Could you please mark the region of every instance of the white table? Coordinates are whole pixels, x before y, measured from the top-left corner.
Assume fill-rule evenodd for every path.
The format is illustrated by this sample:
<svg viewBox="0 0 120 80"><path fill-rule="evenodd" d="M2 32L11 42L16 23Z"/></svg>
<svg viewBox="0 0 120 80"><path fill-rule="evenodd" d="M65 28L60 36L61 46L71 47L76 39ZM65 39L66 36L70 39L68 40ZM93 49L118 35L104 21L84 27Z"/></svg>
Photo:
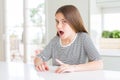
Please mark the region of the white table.
<svg viewBox="0 0 120 80"><path fill-rule="evenodd" d="M89 71L78 72L68 73L62 73L60 74L54 73L54 71L56 67L50 67L50 71L42 72L38 72L35 70L33 65L31 64L16 63L12 63L0 62L0 80L120 80L120 72L118 71L109 71L105 70Z"/></svg>

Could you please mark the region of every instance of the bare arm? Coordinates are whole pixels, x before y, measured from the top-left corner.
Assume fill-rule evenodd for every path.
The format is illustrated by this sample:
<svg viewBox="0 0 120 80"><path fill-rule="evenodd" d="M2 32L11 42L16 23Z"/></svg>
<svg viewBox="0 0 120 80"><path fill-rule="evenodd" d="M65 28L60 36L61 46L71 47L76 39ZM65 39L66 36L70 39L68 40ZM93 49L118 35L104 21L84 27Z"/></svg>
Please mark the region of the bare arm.
<svg viewBox="0 0 120 80"><path fill-rule="evenodd" d="M103 64L102 60L97 60L99 61L94 61L83 64L75 65L76 68L75 71L79 71L92 70L96 70L103 69Z"/></svg>
<svg viewBox="0 0 120 80"><path fill-rule="evenodd" d="M35 69L38 71L44 71L49 70L48 66L47 66L46 62L43 62L42 59L38 58L40 57L35 57L34 61Z"/></svg>
<svg viewBox="0 0 120 80"><path fill-rule="evenodd" d="M68 72L74 72L81 71L85 71L90 70L88 71L93 70L98 70L103 69L103 64L102 60L95 61L89 62L84 64L74 65L65 64L58 60L57 61L60 65L56 70L55 72L57 73Z"/></svg>

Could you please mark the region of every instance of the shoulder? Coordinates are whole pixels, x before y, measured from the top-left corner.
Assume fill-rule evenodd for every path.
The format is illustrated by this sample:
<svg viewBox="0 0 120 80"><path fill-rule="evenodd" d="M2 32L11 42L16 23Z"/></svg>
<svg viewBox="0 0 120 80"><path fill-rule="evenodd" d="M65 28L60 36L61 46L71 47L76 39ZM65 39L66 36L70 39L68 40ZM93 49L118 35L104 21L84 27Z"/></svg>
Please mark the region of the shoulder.
<svg viewBox="0 0 120 80"><path fill-rule="evenodd" d="M59 40L59 36L54 36L50 41L49 43L52 44L54 44L58 42Z"/></svg>
<svg viewBox="0 0 120 80"><path fill-rule="evenodd" d="M55 41L59 40L59 36L55 35L57 36L54 36L51 40L51 41Z"/></svg>
<svg viewBox="0 0 120 80"><path fill-rule="evenodd" d="M87 33L83 32L79 32L78 35L77 39L77 43L81 43L81 44L85 43L85 44L91 41L90 35Z"/></svg>
<svg viewBox="0 0 120 80"><path fill-rule="evenodd" d="M78 34L78 38L82 39L89 38L89 34L84 32L79 32Z"/></svg>

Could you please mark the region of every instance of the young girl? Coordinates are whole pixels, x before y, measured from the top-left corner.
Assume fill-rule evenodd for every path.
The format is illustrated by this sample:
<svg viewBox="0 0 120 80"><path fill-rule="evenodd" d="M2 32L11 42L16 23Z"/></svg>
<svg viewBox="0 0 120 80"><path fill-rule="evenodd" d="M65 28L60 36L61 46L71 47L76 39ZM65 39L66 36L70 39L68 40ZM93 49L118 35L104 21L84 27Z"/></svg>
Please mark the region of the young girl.
<svg viewBox="0 0 120 80"><path fill-rule="evenodd" d="M79 71L92 70L96 70L101 69L103 68L103 64L100 56L97 50L93 44L93 43L89 36L87 31L86 30L79 12L77 8L75 6L71 5L65 5L61 7L56 11L55 17L56 23L57 34L49 43L42 52L38 55L36 57L34 60L35 68L39 71L45 71L50 69L46 63L49 59L52 59L52 63L54 66L58 66L58 68L54 71L57 73L72 72Z"/></svg>

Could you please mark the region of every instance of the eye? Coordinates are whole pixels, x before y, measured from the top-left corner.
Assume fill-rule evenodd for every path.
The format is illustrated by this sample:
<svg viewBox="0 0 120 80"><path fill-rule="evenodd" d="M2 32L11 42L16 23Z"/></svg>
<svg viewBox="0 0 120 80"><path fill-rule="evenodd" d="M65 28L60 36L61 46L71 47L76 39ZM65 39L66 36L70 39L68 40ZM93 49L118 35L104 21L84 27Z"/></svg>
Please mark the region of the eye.
<svg viewBox="0 0 120 80"><path fill-rule="evenodd" d="M62 20L62 24L66 24L68 22L66 20Z"/></svg>
<svg viewBox="0 0 120 80"><path fill-rule="evenodd" d="M58 23L59 25L59 21L57 20L55 20L57 25Z"/></svg>

